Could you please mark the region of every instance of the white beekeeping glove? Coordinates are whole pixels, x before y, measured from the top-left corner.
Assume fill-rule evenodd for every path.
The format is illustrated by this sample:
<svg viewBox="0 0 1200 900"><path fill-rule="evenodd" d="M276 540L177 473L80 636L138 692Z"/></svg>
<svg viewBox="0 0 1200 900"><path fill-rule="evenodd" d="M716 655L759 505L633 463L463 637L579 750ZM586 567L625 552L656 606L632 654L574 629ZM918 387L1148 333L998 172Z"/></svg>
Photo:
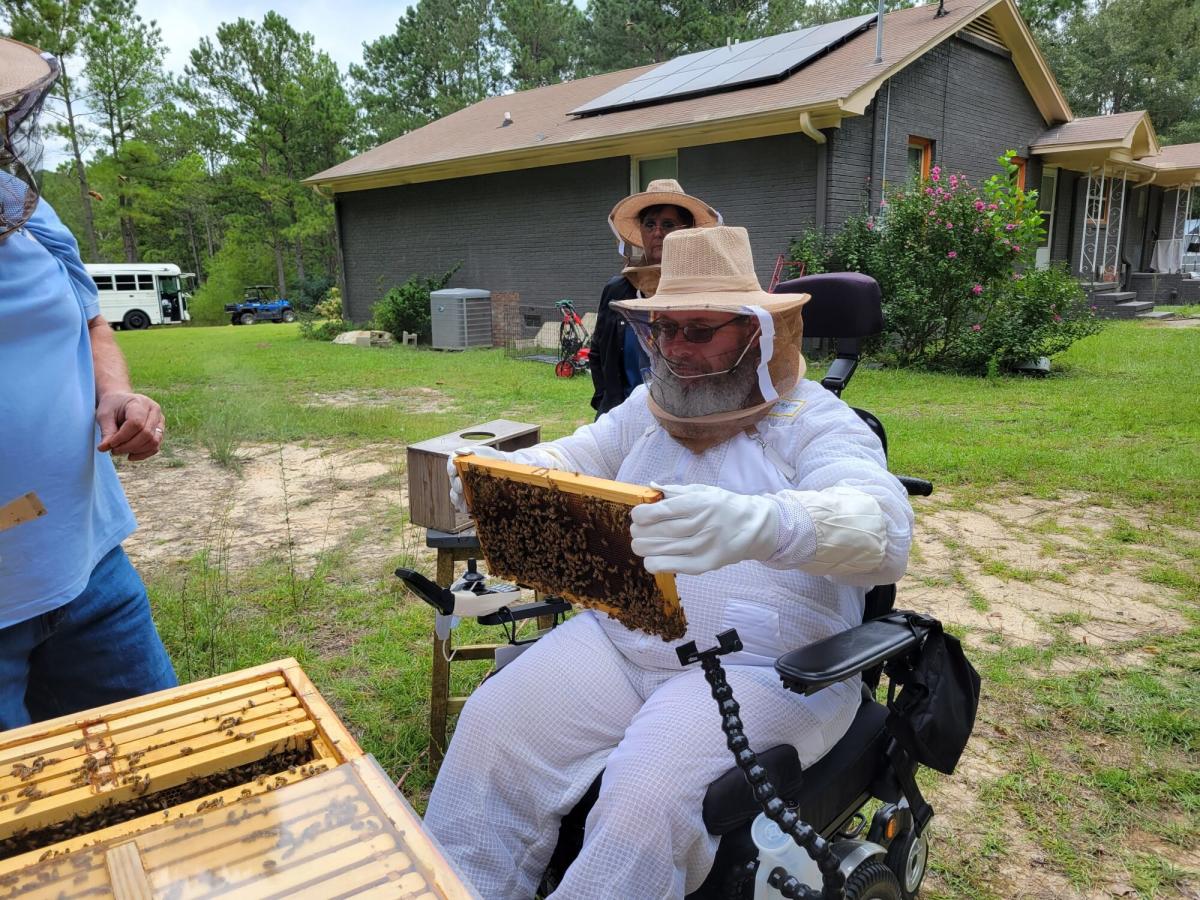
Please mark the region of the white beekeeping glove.
<svg viewBox="0 0 1200 900"><path fill-rule="evenodd" d="M774 554L778 543L779 513L776 504L766 497L745 495L708 485L652 485L664 493L663 501L636 505L631 512L632 550L644 558L644 566L650 573L665 572L698 575L746 560L764 561Z"/></svg>
<svg viewBox="0 0 1200 900"><path fill-rule="evenodd" d="M508 455L490 446L475 446L457 448L447 460L447 471L450 482L450 497L452 504L457 511L465 516L469 514L465 499L461 480L454 462L456 456L473 454L483 457L495 459L506 459Z"/></svg>

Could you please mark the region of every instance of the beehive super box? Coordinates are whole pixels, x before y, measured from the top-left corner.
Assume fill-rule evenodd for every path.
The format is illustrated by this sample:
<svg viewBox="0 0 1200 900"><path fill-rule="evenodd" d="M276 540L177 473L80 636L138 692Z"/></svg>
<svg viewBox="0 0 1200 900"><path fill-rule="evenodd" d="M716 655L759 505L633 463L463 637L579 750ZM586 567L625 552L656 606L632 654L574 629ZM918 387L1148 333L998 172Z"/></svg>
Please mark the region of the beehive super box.
<svg viewBox="0 0 1200 900"><path fill-rule="evenodd" d="M454 871L382 769L358 745L293 659L288 659L0 734L0 898L74 896L183 898L226 894L241 897L316 897L349 896L409 897L430 900L476 896Z"/></svg>

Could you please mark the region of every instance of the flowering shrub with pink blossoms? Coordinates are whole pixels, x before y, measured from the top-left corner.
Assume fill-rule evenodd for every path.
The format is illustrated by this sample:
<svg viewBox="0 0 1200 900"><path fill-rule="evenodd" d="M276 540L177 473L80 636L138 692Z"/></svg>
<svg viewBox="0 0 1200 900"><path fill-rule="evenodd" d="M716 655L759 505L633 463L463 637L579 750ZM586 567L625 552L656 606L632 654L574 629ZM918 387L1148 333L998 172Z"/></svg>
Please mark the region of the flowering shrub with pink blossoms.
<svg viewBox="0 0 1200 900"><path fill-rule="evenodd" d="M933 167L928 178L888 193L878 216L851 219L838 234L827 237L809 232L793 243L793 256L807 260L809 272L850 270L868 273L880 283L883 294L886 335L883 350L898 363L976 373L1010 369L1029 359L1059 351L1098 327L1083 302L1084 293L1064 269L1018 274L1031 266L1044 232L1035 192L1018 188L1012 150L998 159L1003 170L977 187L962 176Z"/></svg>

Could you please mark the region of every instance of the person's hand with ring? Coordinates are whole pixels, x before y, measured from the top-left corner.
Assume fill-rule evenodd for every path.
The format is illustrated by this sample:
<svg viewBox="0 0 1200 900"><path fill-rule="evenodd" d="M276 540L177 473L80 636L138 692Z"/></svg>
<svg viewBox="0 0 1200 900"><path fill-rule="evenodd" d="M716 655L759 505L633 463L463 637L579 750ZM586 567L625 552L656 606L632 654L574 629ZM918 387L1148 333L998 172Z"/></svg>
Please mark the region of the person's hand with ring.
<svg viewBox="0 0 1200 900"><path fill-rule="evenodd" d="M165 417L158 403L146 395L125 391L112 391L101 396L97 405L96 418L101 430L101 441L97 448L101 452L110 452L115 455L127 455L130 461L144 460L156 454L160 450L165 428Z"/></svg>

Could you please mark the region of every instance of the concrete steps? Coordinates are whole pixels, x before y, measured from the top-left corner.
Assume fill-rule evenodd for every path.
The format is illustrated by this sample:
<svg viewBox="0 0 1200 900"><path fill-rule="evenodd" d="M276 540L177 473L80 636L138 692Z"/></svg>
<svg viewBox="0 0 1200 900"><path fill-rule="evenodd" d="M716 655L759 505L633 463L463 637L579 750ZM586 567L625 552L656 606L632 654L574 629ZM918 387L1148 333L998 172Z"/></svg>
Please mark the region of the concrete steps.
<svg viewBox="0 0 1200 900"><path fill-rule="evenodd" d="M1159 311L1152 311L1136 314L1136 318L1144 320L1153 320L1155 321L1175 318L1175 312L1167 311L1157 310Z"/></svg>
<svg viewBox="0 0 1200 900"><path fill-rule="evenodd" d="M1148 301L1131 301L1108 306L1097 306L1097 315L1102 318L1131 319L1143 314L1149 313L1153 310L1154 304Z"/></svg>
<svg viewBox="0 0 1200 900"><path fill-rule="evenodd" d="M1152 312L1155 303L1148 301L1137 301L1137 292L1131 291L1108 290L1092 293L1089 298L1090 305L1095 307L1097 317L1104 318L1127 319Z"/></svg>

